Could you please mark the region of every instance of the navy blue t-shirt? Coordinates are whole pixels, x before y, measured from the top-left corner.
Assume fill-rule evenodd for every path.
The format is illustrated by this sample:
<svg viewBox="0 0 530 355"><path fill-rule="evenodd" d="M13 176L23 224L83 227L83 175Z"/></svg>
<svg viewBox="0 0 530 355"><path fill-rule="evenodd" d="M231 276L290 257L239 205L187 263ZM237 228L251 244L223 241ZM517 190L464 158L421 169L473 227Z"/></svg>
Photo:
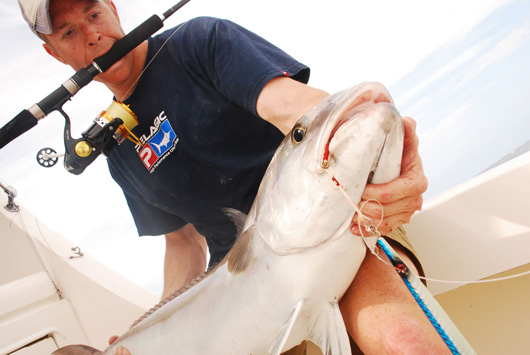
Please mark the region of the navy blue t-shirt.
<svg viewBox="0 0 530 355"><path fill-rule="evenodd" d="M110 173L123 190L140 235L159 235L175 231L189 222L206 238L211 255L210 264L218 262L228 251L236 238L236 228L220 208L229 207L248 213L264 173L276 149L283 139L283 133L256 115L256 101L264 85L275 76L289 76L306 83L309 77L309 69L263 39L230 21L208 18L196 18L150 39L146 63L147 68L131 96L125 102L139 118L139 125L132 131L143 143L139 146L127 140L111 152L108 161Z"/></svg>

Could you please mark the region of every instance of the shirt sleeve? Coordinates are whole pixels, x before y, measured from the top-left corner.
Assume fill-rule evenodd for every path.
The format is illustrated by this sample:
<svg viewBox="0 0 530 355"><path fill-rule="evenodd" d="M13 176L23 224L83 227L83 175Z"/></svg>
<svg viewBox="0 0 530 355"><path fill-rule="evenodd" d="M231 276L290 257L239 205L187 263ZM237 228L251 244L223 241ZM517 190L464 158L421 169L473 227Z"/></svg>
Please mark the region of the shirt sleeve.
<svg viewBox="0 0 530 355"><path fill-rule="evenodd" d="M250 31L230 21L205 17L201 17L190 21L183 25L179 47L168 46L174 55L186 56L187 66L191 70L201 70L198 74L208 81L229 100L241 106L256 115L256 101L265 84L275 77L282 76L287 76L304 83L308 82L310 72L309 68L266 40ZM181 51L186 51L185 55Z"/></svg>

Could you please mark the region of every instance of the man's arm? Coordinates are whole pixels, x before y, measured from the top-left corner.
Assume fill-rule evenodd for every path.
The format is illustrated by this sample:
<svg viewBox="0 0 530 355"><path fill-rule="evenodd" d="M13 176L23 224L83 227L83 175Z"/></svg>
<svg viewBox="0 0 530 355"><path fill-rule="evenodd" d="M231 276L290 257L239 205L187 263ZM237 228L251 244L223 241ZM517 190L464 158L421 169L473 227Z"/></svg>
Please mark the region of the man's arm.
<svg viewBox="0 0 530 355"><path fill-rule="evenodd" d="M206 241L202 235L200 235L192 224L188 224L183 227L173 232L166 234L166 254L164 262L164 291L161 298L164 299L187 284L206 270L206 255L208 248ZM113 355L131 355L129 351L119 346ZM112 336L109 340L110 345L116 341L117 336Z"/></svg>
<svg viewBox="0 0 530 355"><path fill-rule="evenodd" d="M164 289L162 299L170 295L204 272L206 268L207 252L207 246L205 238L197 232L192 224L188 224L178 230L165 235L166 243L166 248L164 266Z"/></svg>
<svg viewBox="0 0 530 355"><path fill-rule="evenodd" d="M323 99L329 96L329 94L319 89L314 88L302 83L287 77L276 77L268 82L261 91L257 101L257 112L260 117L272 124L282 131L285 135L290 132L295 123L310 109Z"/></svg>

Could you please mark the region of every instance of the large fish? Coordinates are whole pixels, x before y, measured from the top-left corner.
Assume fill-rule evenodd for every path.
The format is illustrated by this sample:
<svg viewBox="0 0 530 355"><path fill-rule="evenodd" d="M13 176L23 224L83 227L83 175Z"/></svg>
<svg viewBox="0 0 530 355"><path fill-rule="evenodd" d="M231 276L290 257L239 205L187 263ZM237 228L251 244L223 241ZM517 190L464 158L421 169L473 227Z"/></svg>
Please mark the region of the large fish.
<svg viewBox="0 0 530 355"><path fill-rule="evenodd" d="M350 345L338 303L353 279L365 255L366 248L362 239L351 234L350 227L355 211L330 176L341 182L352 202L358 203L367 182L384 183L399 176L403 142L402 120L387 90L379 83L365 83L328 97L303 116L278 149L263 179L257 197L234 246L221 264L196 285L160 308L131 328L103 353L88 347L76 345L60 349L54 354L113 354L118 346L126 347L133 355L152 354L276 354L289 349L307 339L318 345L325 354L350 354Z"/></svg>

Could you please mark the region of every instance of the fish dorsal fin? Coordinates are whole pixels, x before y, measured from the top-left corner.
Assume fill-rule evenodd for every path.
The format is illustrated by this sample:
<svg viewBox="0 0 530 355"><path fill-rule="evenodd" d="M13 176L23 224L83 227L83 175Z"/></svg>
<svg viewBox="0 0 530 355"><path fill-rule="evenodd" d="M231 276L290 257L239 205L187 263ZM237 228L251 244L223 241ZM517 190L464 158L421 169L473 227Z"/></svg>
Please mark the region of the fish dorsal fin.
<svg viewBox="0 0 530 355"><path fill-rule="evenodd" d="M211 272L204 272L199 276L195 278L187 284L164 299L150 309L145 313L129 327L132 328L142 321L147 318L159 309L161 308L172 300L181 295L190 289L204 279Z"/></svg>
<svg viewBox="0 0 530 355"><path fill-rule="evenodd" d="M238 238L228 254L227 255L227 265L228 271L235 275L239 274L245 271L251 263L253 259L253 255L251 247L251 243L254 231L253 227L248 229Z"/></svg>
<svg viewBox="0 0 530 355"><path fill-rule="evenodd" d="M237 229L237 234L238 236L242 233L247 216L246 214L236 209L225 207L226 208L221 208L222 212L230 218L234 223Z"/></svg>
<svg viewBox="0 0 530 355"><path fill-rule="evenodd" d="M312 326L312 329L309 337L312 342L319 346L324 355L337 354L351 355L351 348L347 331L337 301L334 301L327 304Z"/></svg>
<svg viewBox="0 0 530 355"><path fill-rule="evenodd" d="M100 355L103 353L102 352L94 348L84 345L71 345L60 348L52 353L52 354L57 355Z"/></svg>

